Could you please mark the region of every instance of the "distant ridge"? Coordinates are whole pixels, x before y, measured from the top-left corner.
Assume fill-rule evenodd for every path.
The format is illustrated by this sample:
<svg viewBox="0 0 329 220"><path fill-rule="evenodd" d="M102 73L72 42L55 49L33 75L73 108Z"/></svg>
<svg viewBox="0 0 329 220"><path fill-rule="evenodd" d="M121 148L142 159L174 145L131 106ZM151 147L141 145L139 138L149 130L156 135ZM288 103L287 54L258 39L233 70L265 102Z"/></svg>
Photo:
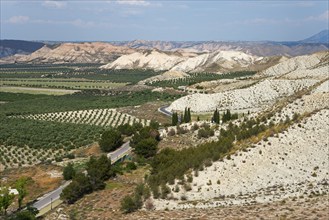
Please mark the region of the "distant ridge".
<svg viewBox="0 0 329 220"><path fill-rule="evenodd" d="M301 41L299 42L306 43L322 43L329 44L329 29L325 29L327 30L322 30L322 31L312 36Z"/></svg>
<svg viewBox="0 0 329 220"><path fill-rule="evenodd" d="M9 56L17 54L28 54L32 53L37 50L43 47L46 44L39 42L28 41L20 40L0 40L0 58Z"/></svg>

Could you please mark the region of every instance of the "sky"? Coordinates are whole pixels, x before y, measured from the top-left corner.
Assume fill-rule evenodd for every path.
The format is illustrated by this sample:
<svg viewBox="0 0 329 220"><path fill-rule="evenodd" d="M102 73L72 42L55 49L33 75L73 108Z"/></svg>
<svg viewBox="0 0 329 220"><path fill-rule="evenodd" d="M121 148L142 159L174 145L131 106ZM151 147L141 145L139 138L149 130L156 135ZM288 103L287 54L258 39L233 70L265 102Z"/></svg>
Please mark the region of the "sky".
<svg viewBox="0 0 329 220"><path fill-rule="evenodd" d="M1 8L0 39L42 40L57 41L121 41L138 40L191 41L260 41L264 40L283 41L292 41L304 39L324 29L328 29L329 11L329 2L320 0L306 1L216 1L198 0L182 1L168 0L164 1L148 0L110 0L104 1L48 0L28 1L0 0Z"/></svg>

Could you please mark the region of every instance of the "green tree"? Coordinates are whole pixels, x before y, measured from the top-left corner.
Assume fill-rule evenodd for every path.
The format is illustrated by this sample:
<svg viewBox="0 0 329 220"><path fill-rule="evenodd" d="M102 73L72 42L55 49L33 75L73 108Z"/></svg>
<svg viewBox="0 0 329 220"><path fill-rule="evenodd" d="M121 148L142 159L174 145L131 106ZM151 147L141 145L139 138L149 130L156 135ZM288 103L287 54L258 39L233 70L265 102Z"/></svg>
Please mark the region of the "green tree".
<svg viewBox="0 0 329 220"><path fill-rule="evenodd" d="M127 136L131 136L134 132L134 130L133 126L129 125L131 124L125 123L127 124L120 125L117 127L117 131L118 129L121 133L122 134Z"/></svg>
<svg viewBox="0 0 329 220"><path fill-rule="evenodd" d="M188 121L188 117L187 108L184 109L183 119L184 123L187 123Z"/></svg>
<svg viewBox="0 0 329 220"><path fill-rule="evenodd" d="M217 109L217 107L213 114L213 121L218 124L219 124L220 120L220 118L219 111Z"/></svg>
<svg viewBox="0 0 329 220"><path fill-rule="evenodd" d="M23 200L26 196L28 193L26 189L27 182L27 178L26 177L23 177L19 178L16 182L15 186L17 191L18 191L18 202L19 210L21 209Z"/></svg>
<svg viewBox="0 0 329 220"><path fill-rule="evenodd" d="M14 197L14 195L10 193L9 188L4 186L2 188L1 186L0 195L0 210L3 211L4 215L8 214L7 213L7 210L10 205L12 204Z"/></svg>
<svg viewBox="0 0 329 220"><path fill-rule="evenodd" d="M174 112L172 115L172 125L175 126L178 124L178 116L177 112Z"/></svg>
<svg viewBox="0 0 329 220"><path fill-rule="evenodd" d="M102 134L101 139L99 142L100 147L104 152L108 152L113 151L118 148L122 144L123 138L121 137L121 133L117 130L113 129L109 129Z"/></svg>
<svg viewBox="0 0 329 220"><path fill-rule="evenodd" d="M77 173L74 177L72 181L62 192L60 196L62 200L69 204L72 204L79 199L85 194L93 192L92 191L92 186L91 186L89 178L85 174L79 173Z"/></svg>
<svg viewBox="0 0 329 220"><path fill-rule="evenodd" d="M74 168L72 163L68 163L66 167L64 168L63 172L63 176L65 180L70 180L75 176L76 172Z"/></svg>
<svg viewBox="0 0 329 220"><path fill-rule="evenodd" d="M89 179L90 182L93 189L94 190L102 189L106 186L105 185L104 181L115 175L115 174L111 168L111 160L104 155L97 159L95 157L91 157L87 164L87 168L86 169L88 173Z"/></svg>
<svg viewBox="0 0 329 220"><path fill-rule="evenodd" d="M134 152L138 155L142 156L146 158L151 157L155 155L157 151L157 146L158 142L153 138L150 137L150 138L145 139L139 142L136 146L134 150Z"/></svg>
<svg viewBox="0 0 329 220"><path fill-rule="evenodd" d="M191 121L191 117L190 108L185 108L183 116L183 119L184 123L187 123Z"/></svg>

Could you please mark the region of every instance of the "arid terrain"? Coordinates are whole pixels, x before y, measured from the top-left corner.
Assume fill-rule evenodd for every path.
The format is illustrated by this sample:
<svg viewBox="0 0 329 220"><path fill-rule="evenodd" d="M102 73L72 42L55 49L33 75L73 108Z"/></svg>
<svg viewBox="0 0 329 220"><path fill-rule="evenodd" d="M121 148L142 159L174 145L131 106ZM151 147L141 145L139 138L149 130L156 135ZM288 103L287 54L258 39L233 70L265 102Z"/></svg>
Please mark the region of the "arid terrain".
<svg viewBox="0 0 329 220"><path fill-rule="evenodd" d="M211 42L178 43L149 41L132 41L109 43L96 42L47 44L36 50L1 58L0 77L0 171L1 183L4 188L1 195L6 195L6 189L20 189L21 176L25 178L23 187L28 193L23 196L22 206L31 205L39 210L42 219L277 219L329 219L329 205L329 51L323 45L316 44L305 52L299 52L293 45L283 49L284 45L262 45L248 42L231 44ZM14 217L20 213L17 193L8 207L1 206L6 212L1 217ZM42 206L37 205L39 201L44 202Z"/></svg>

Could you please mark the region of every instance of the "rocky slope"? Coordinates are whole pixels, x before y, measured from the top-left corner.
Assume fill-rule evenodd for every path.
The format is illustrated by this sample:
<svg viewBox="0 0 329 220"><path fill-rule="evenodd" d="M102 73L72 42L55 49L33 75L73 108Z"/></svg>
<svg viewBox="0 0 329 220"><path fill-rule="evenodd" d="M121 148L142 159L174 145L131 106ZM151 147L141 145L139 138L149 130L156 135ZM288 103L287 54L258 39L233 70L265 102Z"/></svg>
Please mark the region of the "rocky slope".
<svg viewBox="0 0 329 220"><path fill-rule="evenodd" d="M325 79L328 77L329 64L329 52L322 52L306 56L295 57L284 61L265 70L258 75L259 79L261 79L258 83L246 88L229 91L225 91L213 94L192 94L181 98L173 102L168 109L174 111L182 111L186 107L190 107L191 111L200 112L204 112L213 111L217 108L223 110L228 109L235 110L250 109L256 110L265 107L270 104L272 104L278 99L282 97L291 95L300 90L315 84L315 83Z"/></svg>
<svg viewBox="0 0 329 220"><path fill-rule="evenodd" d="M100 68L105 69L117 69L115 70L122 69L151 69L157 71L169 70L170 69L177 64L183 61L188 58L178 53L170 53L162 52L155 50L152 51L136 52L132 54L122 56L113 62L106 65L101 66Z"/></svg>
<svg viewBox="0 0 329 220"><path fill-rule="evenodd" d="M258 65L265 66L268 64L273 65L273 59L267 59L263 61L263 57L252 56L252 55L237 51L217 51L212 53L198 54L193 53L167 52L161 52L157 50L152 51L138 52L120 57L113 62L103 66L100 68L109 69L151 69L157 71L164 70L168 70L184 72L222 72L244 70L256 70Z"/></svg>
<svg viewBox="0 0 329 220"><path fill-rule="evenodd" d="M7 57L1 61L9 63L15 62L20 63L106 63L110 62L124 54L129 54L134 52L136 50L121 46L115 46L108 43L95 42L93 43L64 43L56 46L48 47L50 46L45 46L29 55L21 56L17 56Z"/></svg>
<svg viewBox="0 0 329 220"><path fill-rule="evenodd" d="M293 125L286 131L263 140L245 151L238 152L230 158L226 158L221 162L215 162L203 171L199 171L198 176L194 176L190 191L186 191L182 189L178 192L171 192L171 200L155 200L156 209L210 208L208 207L228 206L234 204L248 204L278 201L288 198L328 193L329 189L328 185L329 175L327 168L329 165L327 158L329 157L329 145L326 133L327 131L329 116L329 109L323 109L306 118L298 124ZM181 201L182 195L188 202Z"/></svg>
<svg viewBox="0 0 329 220"><path fill-rule="evenodd" d="M295 57L279 63L267 69L260 74L263 76L274 76L279 77L285 74L290 74L297 71L297 75L303 74L303 72L312 72L315 68L319 67L324 66L324 69L320 70L321 71L325 71L325 67L326 68L328 68L329 58L329 51L324 51L326 52L321 52L310 55L301 56Z"/></svg>
<svg viewBox="0 0 329 220"><path fill-rule="evenodd" d="M262 57L253 56L242 52L236 51L216 51L218 52L209 53L190 58L185 61L180 63L171 69L176 71L191 72L203 72L201 71L210 72L224 72L230 70L235 70L244 69L249 67L249 69L258 61L262 60Z"/></svg>
<svg viewBox="0 0 329 220"><path fill-rule="evenodd" d="M314 85L318 80L270 80L266 79L258 83L247 88L227 91L213 94L191 94L174 101L168 108L169 111L184 111L185 107L190 107L192 112L208 112L216 110L214 109L224 110L228 109L235 110L242 110L246 111L250 110L255 111L266 107L271 104L273 104L279 98L291 95L304 88Z"/></svg>

